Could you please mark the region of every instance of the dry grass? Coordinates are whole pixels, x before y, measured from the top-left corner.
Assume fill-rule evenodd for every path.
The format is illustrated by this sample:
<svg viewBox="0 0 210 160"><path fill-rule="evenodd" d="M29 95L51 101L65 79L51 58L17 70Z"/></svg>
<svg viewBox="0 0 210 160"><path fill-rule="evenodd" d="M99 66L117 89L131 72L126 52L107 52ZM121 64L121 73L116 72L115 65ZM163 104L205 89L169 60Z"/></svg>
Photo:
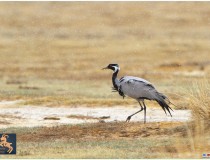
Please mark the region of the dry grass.
<svg viewBox="0 0 210 160"><path fill-rule="evenodd" d="M31 104L37 103L46 104L40 98L48 98L52 105L57 105L57 100L53 101L57 96L62 97L64 96L73 102L75 98L80 99L80 103L90 105L95 102L88 102L83 98L90 99L94 99L101 98L107 101L98 101L96 105L113 104L120 98L112 95L110 91L111 83L111 72L99 70L103 67L110 63L119 63L121 67L120 76L125 75L132 75L146 78L155 84L161 92L166 93L179 106L186 107L181 98L187 85L194 80L199 81L202 76L208 77L210 72L209 57L209 44L210 40L208 35L210 35L208 19L210 7L209 2L94 2L87 2L85 5L81 2L5 2L0 4L0 21L2 29L0 33L0 84L1 90L0 99L29 99ZM65 99L60 99L59 103L64 105L72 103L66 103Z"/></svg>
<svg viewBox="0 0 210 160"><path fill-rule="evenodd" d="M200 82L192 82L191 88L189 88L188 93L185 94L188 95L189 106L189 110L190 108L192 112L192 121L187 123L183 125L186 131L185 136L186 138L184 139L180 137L179 138L175 138L176 142L171 148L176 151L179 158L201 158L203 153L209 153L210 145L210 117L209 115L210 111L209 94L210 92L209 81L205 79ZM186 144L183 144L183 140L188 142L188 147L186 147Z"/></svg>
<svg viewBox="0 0 210 160"><path fill-rule="evenodd" d="M105 139L109 140L126 139L124 138L133 139L143 137L157 137L165 135L169 135L173 134L173 136L181 135L180 131L183 131L182 135L186 135L186 131L181 126L183 125L180 123L152 123L144 125L142 124L144 123L131 123L114 122L110 123L98 123L81 125L67 126L60 126L49 128L50 127L41 128L30 134L27 133L19 135L19 140L22 142L32 141L37 142L46 141L52 140L55 139L62 139L63 141L74 140L83 141L96 139L94 140L105 140ZM33 140L30 138L34 136ZM169 126L171 126L171 129L169 129Z"/></svg>
<svg viewBox="0 0 210 160"><path fill-rule="evenodd" d="M170 155L166 153L160 153L157 148L168 146L173 143L170 138L171 136L176 137L182 136L186 135L186 130L183 128L181 123L149 123L145 125L142 123L121 123L113 122L111 123L98 123L81 125L69 126L46 127L34 128L32 129L28 128L24 129L16 128L7 129L7 132L13 132L17 133L18 139L18 152L16 158L47 158L51 157L62 158L141 158L170 157ZM176 157L175 152L174 153L174 157Z"/></svg>
<svg viewBox="0 0 210 160"><path fill-rule="evenodd" d="M65 158L199 158L202 156L191 149L191 139L188 134L189 128L180 123L162 122L164 123L149 123L144 125L143 123L121 123L114 122L110 123L100 123L70 126L44 127L31 129L27 128L23 130L15 128L7 129L7 131L18 133L18 151L17 158L45 158L54 157ZM42 151L44 146L44 152ZM86 152L87 148L89 152Z"/></svg>
<svg viewBox="0 0 210 160"><path fill-rule="evenodd" d="M194 120L197 121L209 121L210 117L210 84L208 80L206 79L196 83L195 82L192 84L192 88L189 89L190 95L189 100L190 104L190 108L192 111Z"/></svg>

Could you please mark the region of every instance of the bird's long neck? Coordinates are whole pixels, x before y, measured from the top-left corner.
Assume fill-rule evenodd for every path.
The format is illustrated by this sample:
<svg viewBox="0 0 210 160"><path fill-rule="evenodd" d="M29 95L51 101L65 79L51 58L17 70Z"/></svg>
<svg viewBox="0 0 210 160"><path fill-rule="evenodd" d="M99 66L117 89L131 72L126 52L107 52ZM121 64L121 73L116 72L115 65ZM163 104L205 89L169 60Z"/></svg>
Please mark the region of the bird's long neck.
<svg viewBox="0 0 210 160"><path fill-rule="evenodd" d="M112 78L112 82L115 89L118 90L118 84L119 86L118 81L120 80L117 79L117 75L119 71L120 70L117 70L113 73Z"/></svg>

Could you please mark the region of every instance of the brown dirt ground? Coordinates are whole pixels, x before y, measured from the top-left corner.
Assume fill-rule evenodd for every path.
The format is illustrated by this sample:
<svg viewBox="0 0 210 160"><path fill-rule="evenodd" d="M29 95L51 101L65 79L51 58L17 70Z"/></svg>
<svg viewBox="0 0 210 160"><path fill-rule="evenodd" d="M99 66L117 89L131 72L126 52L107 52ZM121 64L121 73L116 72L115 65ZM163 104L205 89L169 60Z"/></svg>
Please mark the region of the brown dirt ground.
<svg viewBox="0 0 210 160"><path fill-rule="evenodd" d="M130 138L134 138L156 136L169 136L167 135L179 136L180 134L184 136L186 133L186 128L182 125L184 124L179 122L175 122L147 123L149 124L137 123L113 122L111 123L98 123L82 125L66 126L67 125L52 127L44 127L36 129L34 132L30 133L25 133L18 135L18 137L19 141L24 142L28 142L28 141L32 142L47 141L55 139L66 140L89 140L93 139L96 140L105 139L109 139Z"/></svg>

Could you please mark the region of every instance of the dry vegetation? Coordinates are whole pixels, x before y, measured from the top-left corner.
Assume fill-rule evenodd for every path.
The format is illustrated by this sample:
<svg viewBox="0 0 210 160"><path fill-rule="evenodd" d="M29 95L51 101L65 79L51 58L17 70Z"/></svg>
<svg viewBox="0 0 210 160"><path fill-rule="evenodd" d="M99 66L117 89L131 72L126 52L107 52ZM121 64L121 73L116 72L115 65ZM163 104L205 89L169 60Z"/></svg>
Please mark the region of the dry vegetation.
<svg viewBox="0 0 210 160"><path fill-rule="evenodd" d="M27 104L66 105L87 104L87 106L96 105L113 105L132 104L120 100L117 94L111 94L111 72L99 70L103 67L110 63L119 63L121 67L121 75L127 74L146 78L155 84L159 90L165 93L180 106L185 108L186 104L183 102L182 97L190 81L199 81L204 76L208 78L210 70L209 51L210 36L209 25L210 7L209 2L189 2L187 3L181 2L86 2L82 3L78 2L34 2L5 2L0 4L0 20L1 24L0 37L0 86L1 88L0 99L24 99L28 100Z"/></svg>
<svg viewBox="0 0 210 160"><path fill-rule="evenodd" d="M185 124L177 123L149 123L145 125L141 123L101 123L72 126L61 126L50 128L10 128L3 131L18 134L17 158L93 158L201 158L202 154L210 151L210 124L209 83L202 78L209 79L210 67L209 53L210 49L210 2L61 2L0 2L0 21L1 25L0 36L0 99L4 100L25 99L24 104L55 106L74 106L79 105L91 106L136 105L134 101L120 99L118 95L111 93L111 72L100 69L110 63L119 63L121 67L120 76L127 74L146 78L155 84L160 91L166 93L177 106L183 109L188 108L192 110L193 116L193 121ZM55 117L46 117L52 119Z"/></svg>

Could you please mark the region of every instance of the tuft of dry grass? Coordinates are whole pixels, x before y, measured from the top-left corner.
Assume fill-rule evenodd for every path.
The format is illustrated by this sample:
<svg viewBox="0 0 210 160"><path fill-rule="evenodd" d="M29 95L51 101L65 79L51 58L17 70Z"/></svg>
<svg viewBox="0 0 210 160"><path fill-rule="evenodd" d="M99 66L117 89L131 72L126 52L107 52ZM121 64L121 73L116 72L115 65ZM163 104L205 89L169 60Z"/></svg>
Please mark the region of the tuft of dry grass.
<svg viewBox="0 0 210 160"><path fill-rule="evenodd" d="M189 105L193 115L193 119L196 121L209 121L210 119L210 85L209 81L205 79L205 80L198 82L193 82L192 86L189 90Z"/></svg>
<svg viewBox="0 0 210 160"><path fill-rule="evenodd" d="M183 146L183 139L177 138L176 143L174 147L177 151L177 155L178 153L180 158L181 158L185 155L189 158L201 158L203 153L209 153L210 143L210 100L209 96L210 92L210 84L208 80L205 79L199 82L193 82L190 88L186 94L188 97L189 105L189 109L191 109L192 115L192 120L184 125L187 131L186 138L188 144L188 148L187 150L186 148L184 153L182 149L180 151L180 146Z"/></svg>
<svg viewBox="0 0 210 160"><path fill-rule="evenodd" d="M193 88L191 91L191 100L190 107L192 111L193 118L193 122L192 122L194 127L193 127L191 132L193 135L193 150L196 152L203 153L207 153L209 152L210 144L210 84L208 80L206 79L198 83L193 83Z"/></svg>

